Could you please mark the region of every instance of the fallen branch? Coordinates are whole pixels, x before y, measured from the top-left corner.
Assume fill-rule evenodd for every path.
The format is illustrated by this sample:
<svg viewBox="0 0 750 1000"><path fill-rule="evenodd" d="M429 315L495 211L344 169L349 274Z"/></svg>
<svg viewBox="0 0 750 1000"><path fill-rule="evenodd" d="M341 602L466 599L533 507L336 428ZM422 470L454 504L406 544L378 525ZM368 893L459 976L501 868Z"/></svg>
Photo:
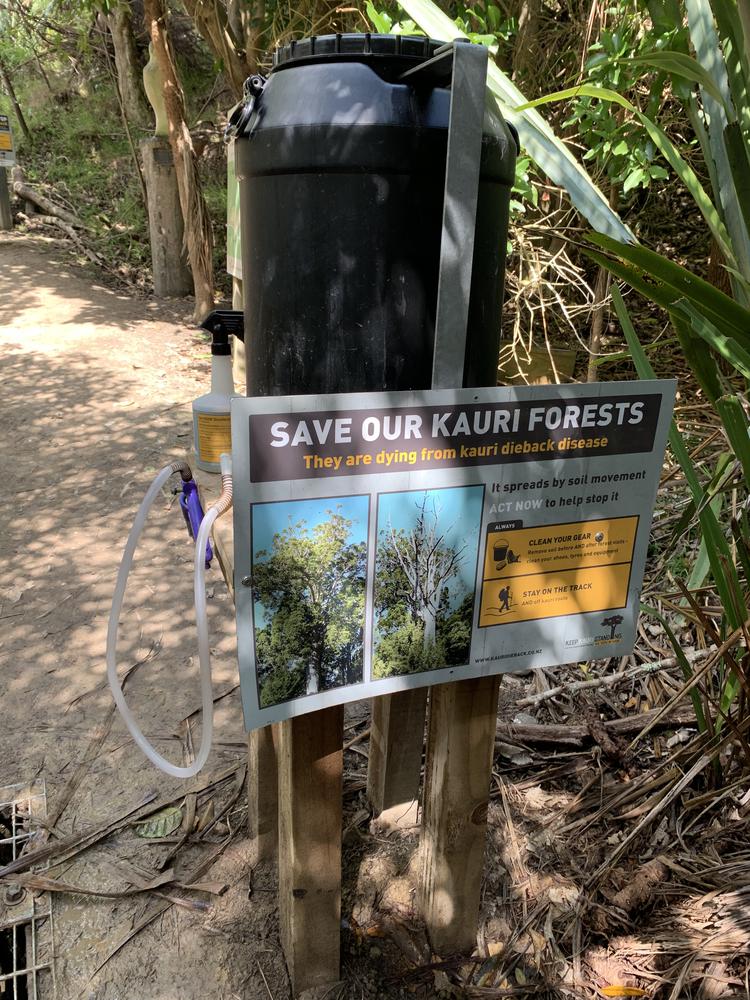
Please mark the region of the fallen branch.
<svg viewBox="0 0 750 1000"><path fill-rule="evenodd" d="M371 734L371 729L367 728L362 732L343 744L343 750L352 749L357 744L369 738Z"/></svg>
<svg viewBox="0 0 750 1000"><path fill-rule="evenodd" d="M52 892L83 896L89 896L101 898L122 899L154 890L167 884L174 883L174 869L159 874L149 882L126 890L98 890L68 883L61 880L38 874L23 874L14 881L25 888L40 892ZM0 882L13 884L10 879L2 879Z"/></svg>
<svg viewBox="0 0 750 1000"><path fill-rule="evenodd" d="M85 245L72 225L55 216L50 215L34 214L30 216L19 211L18 216L20 220L32 226L37 225L42 225L53 226L62 230L79 248L90 261L98 266L102 264L103 258Z"/></svg>
<svg viewBox="0 0 750 1000"><path fill-rule="evenodd" d="M131 806L119 814L112 820L98 826L64 838L36 849L31 849L0 869L0 878L20 873L60 855L66 858L72 852L79 853L127 824L129 820L142 818L142 810L157 798L157 792L149 792L136 806ZM31 846L33 841L29 840L26 846Z"/></svg>
<svg viewBox="0 0 750 1000"><path fill-rule="evenodd" d="M658 800L654 806L633 828L626 837L622 840L611 854L599 867L588 880L586 887L590 892L613 867L635 838L656 819L666 809L676 800L702 770L711 764L712 760L721 748L719 743L718 748L714 748L711 752L703 754L683 776L666 791L665 795Z"/></svg>
<svg viewBox="0 0 750 1000"><path fill-rule="evenodd" d="M496 730L496 740L524 744L555 744L579 747L594 741L589 727L584 725L558 724L519 725L503 723L498 723ZM642 714L602 722L604 729L611 735L615 736L637 734L655 718L662 709L653 709ZM663 718L659 723L659 728L670 728L697 723L692 709L686 709Z"/></svg>
<svg viewBox="0 0 750 1000"><path fill-rule="evenodd" d="M72 226L85 229L86 225L74 215L56 204L46 197L28 185L25 181L22 169L16 165L12 170L12 188L15 194L21 198L36 205L45 215L54 217Z"/></svg>
<svg viewBox="0 0 750 1000"><path fill-rule="evenodd" d="M583 681L575 681L557 686L522 699L516 704L519 708L537 705L564 694L570 694L585 690L615 685L642 675L653 673L676 666L678 662L676 657L668 657L663 659L638 665L627 670ZM695 649L686 651L684 655L691 664L710 655L712 650Z"/></svg>
<svg viewBox="0 0 750 1000"><path fill-rule="evenodd" d="M107 955L91 974L88 981L89 983L120 950L142 930L149 925L169 909L173 904L172 900L166 900L157 906L151 913L146 915L111 948ZM191 884L201 879L210 869L229 844L233 841L241 829L237 828L186 875L183 882Z"/></svg>
<svg viewBox="0 0 750 1000"><path fill-rule="evenodd" d="M68 860L126 826L134 825L179 800L191 792L200 793L224 781L245 765L235 765L226 769L216 777L194 779L179 794L158 799L158 793L150 792L135 806L131 806L112 820L100 825L34 849L36 842L26 841L31 848L0 870L0 878L23 872L47 860L56 865Z"/></svg>

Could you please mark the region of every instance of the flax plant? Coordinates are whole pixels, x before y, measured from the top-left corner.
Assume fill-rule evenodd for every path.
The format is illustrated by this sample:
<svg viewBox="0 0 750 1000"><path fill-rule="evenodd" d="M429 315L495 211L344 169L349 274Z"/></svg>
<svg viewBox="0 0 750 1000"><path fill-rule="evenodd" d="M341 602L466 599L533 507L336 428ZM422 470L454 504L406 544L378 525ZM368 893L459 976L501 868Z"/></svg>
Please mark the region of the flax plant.
<svg viewBox="0 0 750 1000"><path fill-rule="evenodd" d="M590 237L586 254L636 291L667 310L683 352L709 405L717 411L731 455L721 457L709 485L703 485L675 424L670 435L672 451L681 466L701 532L700 552L677 612L690 618L716 648L708 666L694 673L671 626L663 619L686 678L683 693L690 692L700 730L718 736L723 727L730 727L750 758L750 746L745 735L750 685L750 528L746 509L750 500L750 428L744 396L737 389L750 379L750 0L659 0L676 24L687 20L689 42L683 51L661 49L629 61L649 72L665 73L690 85L685 107L704 157L710 185L708 191L665 131L620 93L589 83L528 102L501 69L490 62L487 88L506 118L517 128L523 150L554 183L566 190L574 206L596 231ZM583 96L612 104L639 124L692 196L721 255L731 290L729 296L677 263L636 243L634 236L610 206L605 196L536 109L544 104ZM421 29L434 37L452 39L464 34L431 0L400 0L401 6ZM637 338L620 292L613 290L614 303L640 378L654 378L647 355ZM710 578L722 604L720 618L706 614L691 594ZM723 492L740 484L743 510L727 524L720 520Z"/></svg>

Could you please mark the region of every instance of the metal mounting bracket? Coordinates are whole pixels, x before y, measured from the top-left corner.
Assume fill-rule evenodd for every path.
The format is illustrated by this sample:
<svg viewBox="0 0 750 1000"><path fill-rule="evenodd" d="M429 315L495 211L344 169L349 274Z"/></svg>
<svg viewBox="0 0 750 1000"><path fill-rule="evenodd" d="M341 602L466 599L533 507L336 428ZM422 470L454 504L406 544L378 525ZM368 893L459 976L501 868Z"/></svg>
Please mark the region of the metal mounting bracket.
<svg viewBox="0 0 750 1000"><path fill-rule="evenodd" d="M441 48L432 58L403 74L400 80L416 84L422 78L434 85L451 85L441 243L433 357L432 388L453 388L463 384L477 208L488 55L486 47L458 40Z"/></svg>

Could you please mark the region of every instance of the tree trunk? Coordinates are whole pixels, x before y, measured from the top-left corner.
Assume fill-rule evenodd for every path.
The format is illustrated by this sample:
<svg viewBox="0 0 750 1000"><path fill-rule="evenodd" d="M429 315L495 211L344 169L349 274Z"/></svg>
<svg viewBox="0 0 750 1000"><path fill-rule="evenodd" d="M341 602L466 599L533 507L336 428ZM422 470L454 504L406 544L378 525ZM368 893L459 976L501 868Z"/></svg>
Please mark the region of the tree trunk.
<svg viewBox="0 0 750 1000"><path fill-rule="evenodd" d="M237 24L235 31L237 37L242 39L245 52L245 63L250 74L257 72L262 54L266 46L263 40L263 36L266 28L266 7L265 0L255 0L251 3L246 0L229 0L228 7L230 14L230 18L234 18Z"/></svg>
<svg viewBox="0 0 750 1000"><path fill-rule="evenodd" d="M175 164L189 264L193 277L195 292L194 320L201 321L214 307L212 262L213 242L210 217L202 193L193 144L185 119L184 95L179 81L167 31L165 0L145 0L144 11L146 26L164 81L164 95L169 128L169 139Z"/></svg>
<svg viewBox="0 0 750 1000"><path fill-rule="evenodd" d="M306 690L306 695L317 694L319 689L319 679L316 667L314 663L309 664L307 669Z"/></svg>
<svg viewBox="0 0 750 1000"><path fill-rule="evenodd" d="M518 32L514 48L512 79L516 81L520 80L524 82L530 81L540 58L538 42L539 25L542 8L542 0L523 0L518 18ZM524 93L529 89L524 87Z"/></svg>
<svg viewBox="0 0 750 1000"><path fill-rule="evenodd" d="M420 616L424 624L423 648L427 650L434 646L436 639L436 612L430 607L423 607L420 612Z"/></svg>
<svg viewBox="0 0 750 1000"><path fill-rule="evenodd" d="M121 98L125 113L130 122L144 126L150 121L145 102L142 81L142 67L138 58L132 24L130 5L116 4L106 19L113 43L116 69Z"/></svg>
<svg viewBox="0 0 750 1000"><path fill-rule="evenodd" d="M0 77L5 91L12 104L17 121L26 139L31 143L32 139L31 133L20 106L18 102L11 78L4 63L0 60Z"/></svg>
<svg viewBox="0 0 750 1000"><path fill-rule="evenodd" d="M311 661L307 666L306 675L306 694L318 694L320 686L321 667L323 650L321 648L314 651Z"/></svg>
<svg viewBox="0 0 750 1000"><path fill-rule="evenodd" d="M247 62L242 39L236 36L225 5L221 0L184 0L185 9L193 21L197 31L204 38L219 62L223 64L224 73L236 99L242 98L244 80L252 73ZM236 12L233 12L233 20L236 20Z"/></svg>
<svg viewBox="0 0 750 1000"><path fill-rule="evenodd" d="M600 267L598 271L594 289L594 296L591 328L589 338L589 354L587 372L587 382L598 382L598 358L601 353L601 341L605 323L605 308L611 285L611 274L606 268ZM619 205L619 199L620 185L612 182L609 195L609 205L616 212Z"/></svg>
<svg viewBox="0 0 750 1000"><path fill-rule="evenodd" d="M587 371L587 382L598 382L598 361L601 351L601 340L605 322L605 307L609 294L611 275L606 268L600 267L598 271L594 289L593 313L588 345L589 353Z"/></svg>

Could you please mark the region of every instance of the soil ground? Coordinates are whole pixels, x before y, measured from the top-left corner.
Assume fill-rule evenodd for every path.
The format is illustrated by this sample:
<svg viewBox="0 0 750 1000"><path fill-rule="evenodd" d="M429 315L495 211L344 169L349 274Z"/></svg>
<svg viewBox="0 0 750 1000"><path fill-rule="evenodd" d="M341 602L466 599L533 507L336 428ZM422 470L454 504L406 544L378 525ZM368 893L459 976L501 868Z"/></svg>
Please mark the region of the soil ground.
<svg viewBox="0 0 750 1000"><path fill-rule="evenodd" d="M24 783L39 775L45 779L50 813L82 761L89 762L57 826L62 833L78 831L118 816L155 790L161 798L179 796L185 788L148 765L111 709L104 657L106 626L118 562L137 506L155 470L190 449L190 401L206 389L208 354L205 339L186 323L188 307L134 300L101 286L71 266L64 250L39 241L5 236L0 242L0 338L4 432L0 441L4 525L0 538L0 706L0 785ZM97 967L142 916L144 898L109 900L60 894L54 901L58 997L124 998L268 997L263 974L277 999L287 996L286 975L275 932L272 893L247 894L251 864L248 842L239 837L227 848L209 876L229 887L205 912L173 905L94 974ZM182 750L178 724L200 705L193 622L191 547L175 498L156 505L127 593L118 653L123 668L149 658L127 684L128 698L147 735L179 764ZM130 834L80 855L64 873L64 881L96 890L128 888L113 862L125 860L150 871L169 849ZM228 593L216 565L208 574L215 691L220 692L236 684L234 621ZM244 762L244 735L237 692L217 703L215 748L205 774L210 778ZM183 868L206 854L206 846L181 862Z"/></svg>
<svg viewBox="0 0 750 1000"><path fill-rule="evenodd" d="M99 829L90 846L70 849L48 872L77 891L54 892L55 966L58 1000L290 1000L289 984L280 947L272 870L257 865L244 831L245 738L238 698L233 607L217 566L209 572L209 607L216 710L214 749L204 772L189 784L166 778L146 763L116 714L105 681L105 634L117 567L136 508L156 469L190 451L190 401L206 389L209 357L205 338L187 322L187 306L136 300L104 287L88 273L74 268L57 244L12 235L0 237L0 365L3 430L0 446L3 521L0 545L0 786L45 780L52 840ZM745 997L750 955L750 781L742 756L728 743L721 753L726 785L714 788L688 706L632 746L644 713L680 695L681 677L661 627L644 616L634 657L503 678L477 954L436 963L413 909L417 842L415 829L387 837L370 828L365 796L367 706L349 706L345 738L362 737L345 755L344 863L342 893L342 981L329 1000L381 998L650 996L663 999ZM119 655L129 700L148 737L179 763L200 740L190 544L174 496L155 505L129 586L121 622ZM643 597L651 600L685 573L659 547L681 517L684 500L673 468L658 504L653 558ZM148 840L133 830L132 816L160 805L178 806L183 827ZM698 442L716 437L703 411L685 404L678 417ZM151 881L173 869L172 881L160 888ZM686 648L697 643L688 629L681 638ZM7 958L0 932L0 971Z"/></svg>

